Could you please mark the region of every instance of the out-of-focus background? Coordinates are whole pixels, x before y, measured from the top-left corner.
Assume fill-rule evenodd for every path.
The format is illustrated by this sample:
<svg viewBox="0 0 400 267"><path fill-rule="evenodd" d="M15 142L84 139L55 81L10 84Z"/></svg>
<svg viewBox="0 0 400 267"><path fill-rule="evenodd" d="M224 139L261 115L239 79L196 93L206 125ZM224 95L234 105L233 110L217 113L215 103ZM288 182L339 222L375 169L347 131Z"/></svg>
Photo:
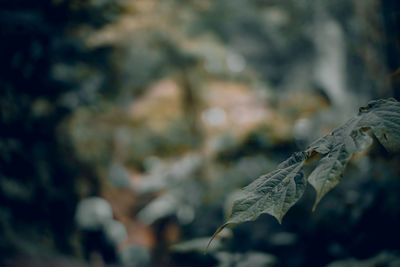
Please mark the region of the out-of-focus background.
<svg viewBox="0 0 400 267"><path fill-rule="evenodd" d="M310 212L316 194L310 187L299 203L290 210L280 226L272 216L264 215L257 220L224 230L212 243L207 254L203 253L210 236L223 223L233 199L239 190L260 175L272 170L293 152L303 150L311 141L333 129L357 113L359 107L373 99L400 96L400 3L396 0L341 0L335 1L275 0L25 0L1 1L0 9L0 265L9 266L268 266L400 266L400 175L399 155L388 153L376 142L369 150L356 156L347 167L342 183L324 198L315 212Z"/></svg>

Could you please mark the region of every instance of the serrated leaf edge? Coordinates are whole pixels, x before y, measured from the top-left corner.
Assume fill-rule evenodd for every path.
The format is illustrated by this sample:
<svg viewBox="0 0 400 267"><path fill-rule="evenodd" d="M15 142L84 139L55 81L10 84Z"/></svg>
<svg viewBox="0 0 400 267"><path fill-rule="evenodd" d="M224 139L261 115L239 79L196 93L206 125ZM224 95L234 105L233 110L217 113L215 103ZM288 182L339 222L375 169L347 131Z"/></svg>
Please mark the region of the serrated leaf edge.
<svg viewBox="0 0 400 267"><path fill-rule="evenodd" d="M350 135L355 131L370 132L376 136L379 141L379 137L375 134L377 130L375 129L376 125L360 124L364 116L370 112L375 110L379 111L379 108L386 107L390 104L397 106L400 114L400 103L396 99L392 98L382 99L371 101L368 103L366 107L360 107L358 114L354 117L350 119L343 125L335 129L330 133L318 139L311 144L305 151L296 153L304 153L306 159L299 165L300 169L304 166L309 164L314 161L321 158L321 156L329 154L335 147L329 149L325 148L323 149L327 152L318 151L319 146L314 146L319 140L324 141L328 139L336 133L347 124L353 125L353 128L348 130L348 137L355 138ZM219 227L215 232L208 243L205 252L206 253L209 246L214 238L227 226L231 224L236 224L239 222L232 222L228 221ZM314 211L322 198L340 182L340 181L321 196L318 196L318 192L317 192L316 200L313 206L312 210ZM337 174L341 176L348 162L356 151L351 151L353 152L349 152L349 156L347 160L343 163L343 170ZM268 213L269 214L276 218L279 223L281 223L284 216L287 212L287 211L279 217L272 214ZM287 161L287 160L278 165L278 167ZM310 183L308 177L307 179L308 183ZM295 153L288 158L290 159ZM294 205L293 203L288 210ZM261 211L260 216L262 213L266 213ZM375 113L374 115L379 118Z"/></svg>

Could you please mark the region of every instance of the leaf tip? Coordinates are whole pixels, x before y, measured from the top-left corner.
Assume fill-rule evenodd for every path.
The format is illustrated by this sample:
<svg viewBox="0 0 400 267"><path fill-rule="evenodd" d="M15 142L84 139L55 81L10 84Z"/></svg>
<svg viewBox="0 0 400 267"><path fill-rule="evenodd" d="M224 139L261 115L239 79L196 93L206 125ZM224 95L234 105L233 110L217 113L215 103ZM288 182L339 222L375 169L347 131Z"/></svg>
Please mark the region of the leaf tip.
<svg viewBox="0 0 400 267"><path fill-rule="evenodd" d="M312 208L312 212L315 212L316 208L318 204L319 203L314 203L313 207Z"/></svg>
<svg viewBox="0 0 400 267"><path fill-rule="evenodd" d="M323 197L319 195L318 194L314 204L312 208L312 212L316 212L315 211L319 203L322 198Z"/></svg>
<svg viewBox="0 0 400 267"><path fill-rule="evenodd" d="M208 249L212 242L215 238L229 223L224 223L226 224L221 225L215 232L210 239L204 251L204 254L207 254L208 253Z"/></svg>
<svg viewBox="0 0 400 267"><path fill-rule="evenodd" d="M276 219L277 220L279 224L282 224L282 220L284 215L273 215L274 219L275 217Z"/></svg>

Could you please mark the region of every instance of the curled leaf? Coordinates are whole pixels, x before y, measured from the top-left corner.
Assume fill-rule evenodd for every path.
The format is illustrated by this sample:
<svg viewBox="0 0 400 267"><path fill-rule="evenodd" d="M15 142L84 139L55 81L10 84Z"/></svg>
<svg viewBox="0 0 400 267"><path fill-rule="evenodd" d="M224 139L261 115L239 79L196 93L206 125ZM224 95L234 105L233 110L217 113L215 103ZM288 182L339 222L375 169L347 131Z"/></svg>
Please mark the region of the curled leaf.
<svg viewBox="0 0 400 267"><path fill-rule="evenodd" d="M392 98L384 99L372 101L368 103L367 107L361 108L360 109L359 115L361 118L357 125L359 127L370 128L379 141L388 151L393 152L400 151L400 103Z"/></svg>

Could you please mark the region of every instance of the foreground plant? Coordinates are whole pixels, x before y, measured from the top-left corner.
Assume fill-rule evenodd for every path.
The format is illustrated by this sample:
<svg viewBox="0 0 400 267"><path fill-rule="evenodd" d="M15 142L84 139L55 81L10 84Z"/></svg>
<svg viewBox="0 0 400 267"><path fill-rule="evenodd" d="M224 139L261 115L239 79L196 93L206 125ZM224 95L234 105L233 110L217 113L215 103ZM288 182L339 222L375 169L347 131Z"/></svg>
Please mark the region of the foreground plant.
<svg viewBox="0 0 400 267"><path fill-rule="evenodd" d="M217 229L210 241L228 225L241 223L254 220L264 213L272 215L281 223L283 217L294 204L302 197L307 185L307 181L312 185L316 192L316 198L313 211L325 194L337 185L341 180L345 167L355 153L362 151L372 144L372 134L390 152L400 151L400 103L393 98L370 101L366 107L361 107L357 115L330 133L318 139L307 147L305 151L295 153L289 158L278 166L276 170L258 178L243 189L239 197L234 201L231 214L227 221ZM320 158L317 165L307 179L303 171L304 166Z"/></svg>

